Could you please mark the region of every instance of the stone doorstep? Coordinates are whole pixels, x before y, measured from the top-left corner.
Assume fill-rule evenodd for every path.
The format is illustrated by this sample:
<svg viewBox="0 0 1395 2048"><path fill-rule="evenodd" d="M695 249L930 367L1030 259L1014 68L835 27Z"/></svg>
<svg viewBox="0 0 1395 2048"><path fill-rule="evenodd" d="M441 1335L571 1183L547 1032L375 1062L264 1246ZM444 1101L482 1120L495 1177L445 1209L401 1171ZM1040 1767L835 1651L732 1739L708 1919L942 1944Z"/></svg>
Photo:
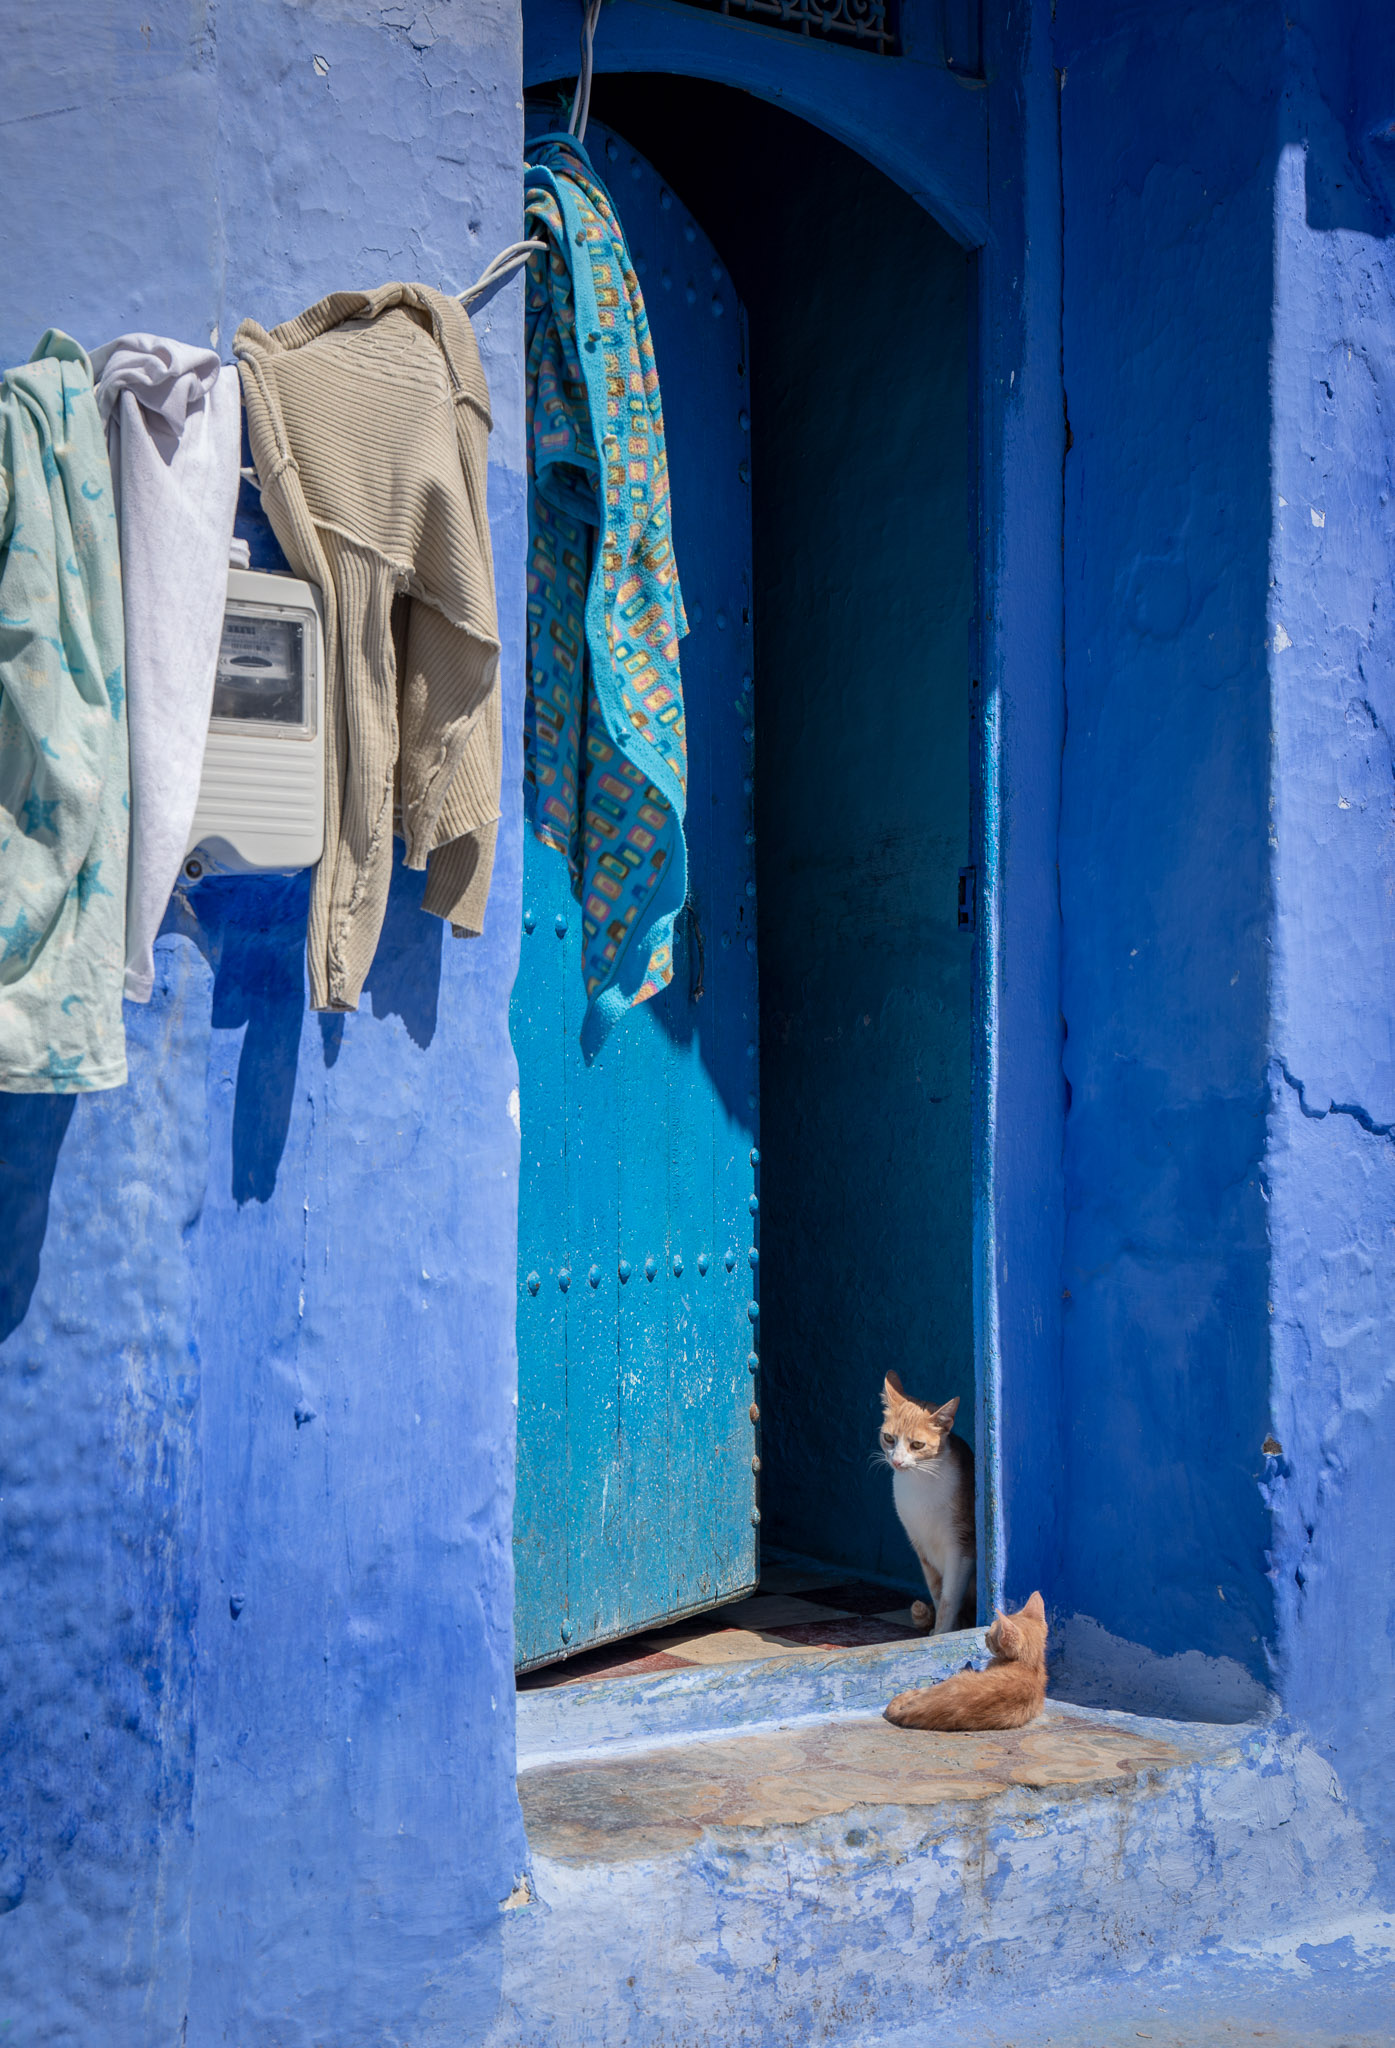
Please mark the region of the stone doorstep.
<svg viewBox="0 0 1395 2048"><path fill-rule="evenodd" d="M524 1909L504 1916L503 2020L488 2048L559 2048L604 2041L630 2048L928 2048L931 2041L976 2048L1015 2036L953 2030L952 2014L1050 1994L1071 2001L1104 1978L1268 1954L1272 1995L1283 2010L1283 1973L1302 1974L1314 1943L1361 1968L1395 1958L1395 1919L1378 1903L1374 1863L1327 1760L1279 1720L1224 1724L1161 1720L1049 1701L1044 1716L1022 1730L974 1736L893 1729L879 1713L890 1692L953 1670L983 1645L977 1631L928 1641L771 1665L667 1673L521 1697L519 1793L532 1857ZM1116 2036L1078 2032L1059 2003L1048 2023L1019 2041L1099 2048ZM1237 2037L1224 2030L1153 2037L1203 2048ZM1353 2031L1346 2048L1380 2038Z"/></svg>
<svg viewBox="0 0 1395 2048"><path fill-rule="evenodd" d="M520 1772L545 1761L675 1741L682 1737L765 1727L816 1716L878 1713L898 1690L934 1683L971 1663L987 1661L984 1630L975 1629L851 1649L783 1648L754 1659L637 1673L570 1686L519 1692L516 1699L517 1759Z"/></svg>
<svg viewBox="0 0 1395 2048"><path fill-rule="evenodd" d="M646 1672L518 1695L519 1794L532 1858L520 1909L504 1916L502 2020L488 2048L696 2048L905 2048L1058 2042L1067 2048L1128 2047L1127 2002L1113 2016L1123 2033L1078 2031L1099 1978L1269 1953L1275 1973L1304 1971L1314 1944L1390 1970L1395 1923L1387 1914L1370 1934L1375 1866L1327 1760L1273 1714L1227 1723L1151 1718L1053 1700L1027 1729L979 1736L893 1729L880 1712L895 1691L941 1678L987 1655L981 1630L855 1649L794 1651L749 1662ZM975 2021L957 2032L952 2017L1049 1992L1077 2016L1062 2027L1060 2003L1035 2033L994 2035ZM1195 2048L1234 2038L1225 2030L1153 2035ZM1137 2035L1172 2015L1163 2004L1138 2022ZM1379 2038L1352 2028L1343 2048Z"/></svg>
<svg viewBox="0 0 1395 2048"><path fill-rule="evenodd" d="M886 1808L898 1817L927 1808L991 1810L995 1819L1031 1817L1033 1793L1117 1791L1195 1766L1237 1763L1245 1726L1158 1721L1048 1700L1046 1714L1023 1730L971 1735L895 1730L880 1711L897 1690L932 1683L988 1656L982 1630L851 1650L791 1650L786 1656L636 1674L518 1696L518 1785L531 1852L546 1861L573 1867L662 1858L692 1846L710 1829L770 1831ZM861 1845L871 1840L865 1824L852 1830Z"/></svg>
<svg viewBox="0 0 1395 2048"><path fill-rule="evenodd" d="M519 1773L519 1792L529 1843L535 1855L575 1868L681 1854L710 1830L762 1830L795 1827L856 1812L864 1818L849 1845L866 1847L877 1809L959 1808L989 1801L995 1813L1024 1810L1016 1791L1062 1794L1068 1788L1110 1789L1210 1759L1206 1740L1164 1740L1137 1725L1078 1709L1053 1709L1021 1730L978 1734L948 1734L896 1729L879 1715L824 1716L792 1724L545 1763Z"/></svg>

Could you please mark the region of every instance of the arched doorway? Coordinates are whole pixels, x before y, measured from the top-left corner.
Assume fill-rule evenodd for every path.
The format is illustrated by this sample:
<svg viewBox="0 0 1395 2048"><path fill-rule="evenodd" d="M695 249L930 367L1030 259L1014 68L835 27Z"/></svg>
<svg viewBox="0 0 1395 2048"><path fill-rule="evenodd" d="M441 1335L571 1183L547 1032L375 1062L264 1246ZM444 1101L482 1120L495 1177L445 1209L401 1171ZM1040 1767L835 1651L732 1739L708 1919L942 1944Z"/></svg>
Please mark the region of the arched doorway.
<svg viewBox="0 0 1395 2048"><path fill-rule="evenodd" d="M710 236L751 314L757 872L761 955L760 1492L762 1541L854 1571L911 1585L915 1566L893 1514L885 1474L869 1469L882 1373L894 1367L916 1392L961 1398L962 1432L973 1442L984 1401L975 1381L973 1065L980 756L974 535L976 258L879 170L822 131L742 91L672 75L600 75L592 112L653 165ZM667 409L682 401L666 380Z"/></svg>

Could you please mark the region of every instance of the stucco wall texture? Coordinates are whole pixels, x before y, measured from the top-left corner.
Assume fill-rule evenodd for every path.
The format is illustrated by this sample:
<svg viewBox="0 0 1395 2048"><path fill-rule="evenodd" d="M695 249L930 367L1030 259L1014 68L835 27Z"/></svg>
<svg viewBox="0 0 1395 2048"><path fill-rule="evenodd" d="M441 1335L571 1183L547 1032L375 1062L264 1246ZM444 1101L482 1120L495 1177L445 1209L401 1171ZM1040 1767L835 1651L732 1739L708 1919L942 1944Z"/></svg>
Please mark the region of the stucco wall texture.
<svg viewBox="0 0 1395 2048"><path fill-rule="evenodd" d="M1196 1648L1247 1664L1326 1748L1391 1874L1395 1812L1385 1760L1395 1739L1395 1509L1388 1476L1395 1408L1390 1320L1395 1118L1391 968L1395 513L1391 505L1395 353L1394 18L1374 6L1117 8L1086 3L1058 9L1064 244L1063 381L1073 444L1066 459L1065 695L1060 855L1067 1082L1064 1552L1058 1603L1166 1654Z"/></svg>
<svg viewBox="0 0 1395 2048"><path fill-rule="evenodd" d="M1284 1448L1265 1464L1277 1619L1277 1681L1286 1706L1338 1761L1348 1795L1371 1819L1388 1872L1395 1872L1395 1491L1390 1480L1395 1434L1395 930L1395 272L1395 191L1354 161L1343 123L1354 101L1320 98L1310 41L1287 84L1274 198L1275 276L1269 633L1273 709L1271 854L1275 900L1267 1180L1273 1265L1271 1337L1273 1435ZM1395 114L1395 24L1387 18L1381 40L1367 43L1369 72L1384 82L1385 129Z"/></svg>
<svg viewBox="0 0 1395 2048"><path fill-rule="evenodd" d="M478 321L495 408L490 487L505 655L505 812L485 938L459 943L419 910L420 877L397 871L383 939L359 1013L323 1021L306 1011L303 958L307 878L205 884L171 915L150 1009L128 1008L132 1080L125 1090L73 1100L0 1097L0 1181L5 1213L0 1369L0 1680L7 1751L0 1804L0 2016L15 2044L298 2043L470 2037L493 2009L499 1908L526 1856L513 1786L511 1549L517 1143L507 1011L518 933L523 499L516 282ZM74 17L17 3L0 9L6 52L0 334L6 364L24 358L50 323L92 346L133 327L222 346L247 314L271 325L334 288L405 276L460 290L520 228L519 18L510 0L435 0L428 13L355 1L207 6L101 0Z"/></svg>

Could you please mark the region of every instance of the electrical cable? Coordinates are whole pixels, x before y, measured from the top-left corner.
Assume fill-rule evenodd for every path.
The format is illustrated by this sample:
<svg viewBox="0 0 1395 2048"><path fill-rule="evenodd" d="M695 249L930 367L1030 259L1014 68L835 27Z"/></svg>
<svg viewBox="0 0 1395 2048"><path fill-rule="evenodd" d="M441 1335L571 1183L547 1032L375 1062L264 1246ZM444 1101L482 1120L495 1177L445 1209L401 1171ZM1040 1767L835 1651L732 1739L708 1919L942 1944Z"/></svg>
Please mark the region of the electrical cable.
<svg viewBox="0 0 1395 2048"><path fill-rule="evenodd" d="M583 143L588 123L593 73L593 49L595 32L602 0L582 0L583 15L581 37L581 65L568 130L579 143Z"/></svg>
<svg viewBox="0 0 1395 2048"><path fill-rule="evenodd" d="M540 240L530 239L514 243L495 255L475 282L458 295L458 301L468 310L527 261L535 251L545 251L548 245Z"/></svg>

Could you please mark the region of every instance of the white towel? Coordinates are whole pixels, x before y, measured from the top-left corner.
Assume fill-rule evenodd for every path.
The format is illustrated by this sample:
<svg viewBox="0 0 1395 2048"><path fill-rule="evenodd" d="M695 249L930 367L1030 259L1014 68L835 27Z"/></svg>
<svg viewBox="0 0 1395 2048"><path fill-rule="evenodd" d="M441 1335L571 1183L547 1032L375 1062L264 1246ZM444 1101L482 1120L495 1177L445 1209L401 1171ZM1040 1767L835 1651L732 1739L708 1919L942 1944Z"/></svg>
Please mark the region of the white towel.
<svg viewBox="0 0 1395 2048"><path fill-rule="evenodd" d="M124 598L131 785L131 833L127 896L125 995L147 1003L153 987L153 943L183 862L198 795L225 603L229 554L239 481L241 423L238 373L211 351L152 336L131 333L91 353L116 492Z"/></svg>

